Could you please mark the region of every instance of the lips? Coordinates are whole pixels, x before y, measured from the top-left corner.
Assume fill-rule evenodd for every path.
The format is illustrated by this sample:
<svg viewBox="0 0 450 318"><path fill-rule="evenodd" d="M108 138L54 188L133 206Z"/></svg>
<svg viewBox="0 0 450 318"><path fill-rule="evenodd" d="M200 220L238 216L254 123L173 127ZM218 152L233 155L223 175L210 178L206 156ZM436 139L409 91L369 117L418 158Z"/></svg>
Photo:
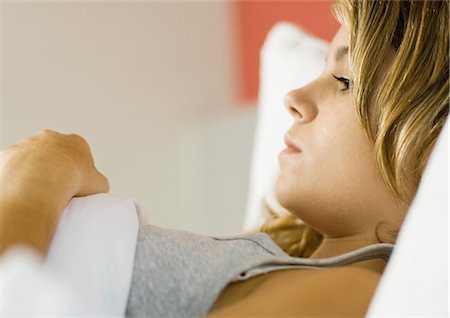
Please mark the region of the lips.
<svg viewBox="0 0 450 318"><path fill-rule="evenodd" d="M284 141L287 147L291 149L291 150L295 150L297 152L301 152L301 149L298 147L293 138L292 138L287 134L285 134L284 137Z"/></svg>

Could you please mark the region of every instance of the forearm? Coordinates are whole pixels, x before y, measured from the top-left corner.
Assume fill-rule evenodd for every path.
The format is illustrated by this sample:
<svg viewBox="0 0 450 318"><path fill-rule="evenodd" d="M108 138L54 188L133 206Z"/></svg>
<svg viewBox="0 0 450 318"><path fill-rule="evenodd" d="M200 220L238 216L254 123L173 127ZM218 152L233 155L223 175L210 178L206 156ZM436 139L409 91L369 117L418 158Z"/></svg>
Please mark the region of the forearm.
<svg viewBox="0 0 450 318"><path fill-rule="evenodd" d="M0 255L10 247L17 244L23 244L32 247L41 255L45 256L65 205L76 192L77 172L75 164L70 160L65 160L63 164L53 163L39 155L38 150L33 150L30 154L17 156L14 160L9 160L4 166L0 174Z"/></svg>
<svg viewBox="0 0 450 318"><path fill-rule="evenodd" d="M65 206L73 195L70 191L63 189L43 191L41 190L38 196L32 197L21 195L16 195L0 196L0 255L10 247L17 244L24 244L30 246L43 256L45 256Z"/></svg>

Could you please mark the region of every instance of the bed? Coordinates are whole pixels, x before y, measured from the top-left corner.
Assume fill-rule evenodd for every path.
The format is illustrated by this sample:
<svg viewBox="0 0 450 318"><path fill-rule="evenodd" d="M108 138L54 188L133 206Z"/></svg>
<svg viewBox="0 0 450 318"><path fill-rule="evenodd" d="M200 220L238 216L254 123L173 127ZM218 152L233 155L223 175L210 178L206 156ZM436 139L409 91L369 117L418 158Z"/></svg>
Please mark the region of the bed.
<svg viewBox="0 0 450 318"><path fill-rule="evenodd" d="M118 317L124 316L131 279L140 208L132 199L119 197L108 194L99 194L82 198L74 198L66 208L52 243L47 259L42 260L27 246L19 246L11 249L0 259L2 315L104 315ZM397 244L370 306L367 317L412 316L448 317L448 224L448 120L430 158L418 192L400 232ZM283 147L283 136L291 120L283 105L283 97L286 92L311 80L322 71L328 44L306 33L294 24L280 23L271 28L261 52L261 66L259 108L251 168L247 209L242 230L247 231L260 225L267 217L261 204L265 199L273 210L281 214L286 213L274 196L273 187L278 171L276 155Z"/></svg>

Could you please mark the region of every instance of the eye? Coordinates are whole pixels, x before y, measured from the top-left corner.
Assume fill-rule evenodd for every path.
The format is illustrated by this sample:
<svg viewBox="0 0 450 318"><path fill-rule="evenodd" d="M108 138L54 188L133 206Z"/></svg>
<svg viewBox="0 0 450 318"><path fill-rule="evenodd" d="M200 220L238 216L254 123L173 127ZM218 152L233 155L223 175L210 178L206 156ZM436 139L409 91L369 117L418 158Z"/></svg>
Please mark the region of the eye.
<svg viewBox="0 0 450 318"><path fill-rule="evenodd" d="M343 77L339 77L332 75L336 80L344 84L344 89L343 87L342 91L346 91L349 90L352 85L352 81L349 79Z"/></svg>

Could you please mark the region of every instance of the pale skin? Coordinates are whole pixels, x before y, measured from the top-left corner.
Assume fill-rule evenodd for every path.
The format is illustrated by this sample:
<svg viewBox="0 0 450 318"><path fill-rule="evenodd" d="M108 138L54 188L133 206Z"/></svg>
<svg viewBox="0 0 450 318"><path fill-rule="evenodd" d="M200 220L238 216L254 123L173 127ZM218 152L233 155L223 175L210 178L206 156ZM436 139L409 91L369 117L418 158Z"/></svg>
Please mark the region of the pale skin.
<svg viewBox="0 0 450 318"><path fill-rule="evenodd" d="M347 90L347 84L337 80L334 76L351 80L348 53L340 49L349 46L349 34L347 29L341 25L331 44L325 69L319 77L307 85L287 93L285 100L286 108L292 115L294 121L287 133L300 148L302 152L279 157L280 171L275 190L280 203L292 213L321 232L325 237L319 249L310 257L315 258L331 257L369 244L378 243L375 228L381 221L387 225L381 229L379 234L382 238L389 236L382 231L398 228L403 220L408 207L392 195L382 180L376 167L371 143L367 137L356 115L354 97L350 86Z"/></svg>
<svg viewBox="0 0 450 318"><path fill-rule="evenodd" d="M334 57L339 48L348 46L348 30L342 26L332 41L327 59L327 65L320 77L304 87L292 91L286 95L286 107L293 117L293 123L287 133L293 142L300 148L302 152L279 156L280 174L276 184L276 195L284 207L324 234L324 241L311 258L330 257L378 242L375 235L375 226L383 221L391 228L399 227L408 208L393 197L383 183L376 169L371 146L355 114L351 90L345 90L346 84L332 76L349 78L348 56L344 54L337 61ZM0 255L10 247L18 243L28 244L45 257L53 235L64 208L72 197L109 191L109 182L96 168L88 145L84 139L76 135L65 135L50 131L45 131L39 135L31 137L1 151L0 232ZM293 316L316 317L331 316L335 317L364 316L384 268L385 264L382 260L371 260L343 267L323 270L284 270L258 276L243 282L231 284L224 289L207 317Z"/></svg>
<svg viewBox="0 0 450 318"><path fill-rule="evenodd" d="M352 91L341 78L351 79L348 56L344 48L349 46L349 32L342 25L331 43L325 69L319 77L307 85L288 93L285 98L285 106L293 118L293 123L287 133L289 139L301 151L279 155L280 173L274 190L281 205L323 234L324 240L310 258L322 258L331 257L379 242L376 237L376 227L381 221L386 224L378 233L381 238L390 236L383 231L399 228L409 207L393 197L382 180L376 168L371 144L364 131L356 114ZM216 302L211 317L230 316L244 314L262 314L308 316L364 316L386 264L382 259L374 259L339 268L320 271L290 270L274 272L239 283L229 285Z"/></svg>

